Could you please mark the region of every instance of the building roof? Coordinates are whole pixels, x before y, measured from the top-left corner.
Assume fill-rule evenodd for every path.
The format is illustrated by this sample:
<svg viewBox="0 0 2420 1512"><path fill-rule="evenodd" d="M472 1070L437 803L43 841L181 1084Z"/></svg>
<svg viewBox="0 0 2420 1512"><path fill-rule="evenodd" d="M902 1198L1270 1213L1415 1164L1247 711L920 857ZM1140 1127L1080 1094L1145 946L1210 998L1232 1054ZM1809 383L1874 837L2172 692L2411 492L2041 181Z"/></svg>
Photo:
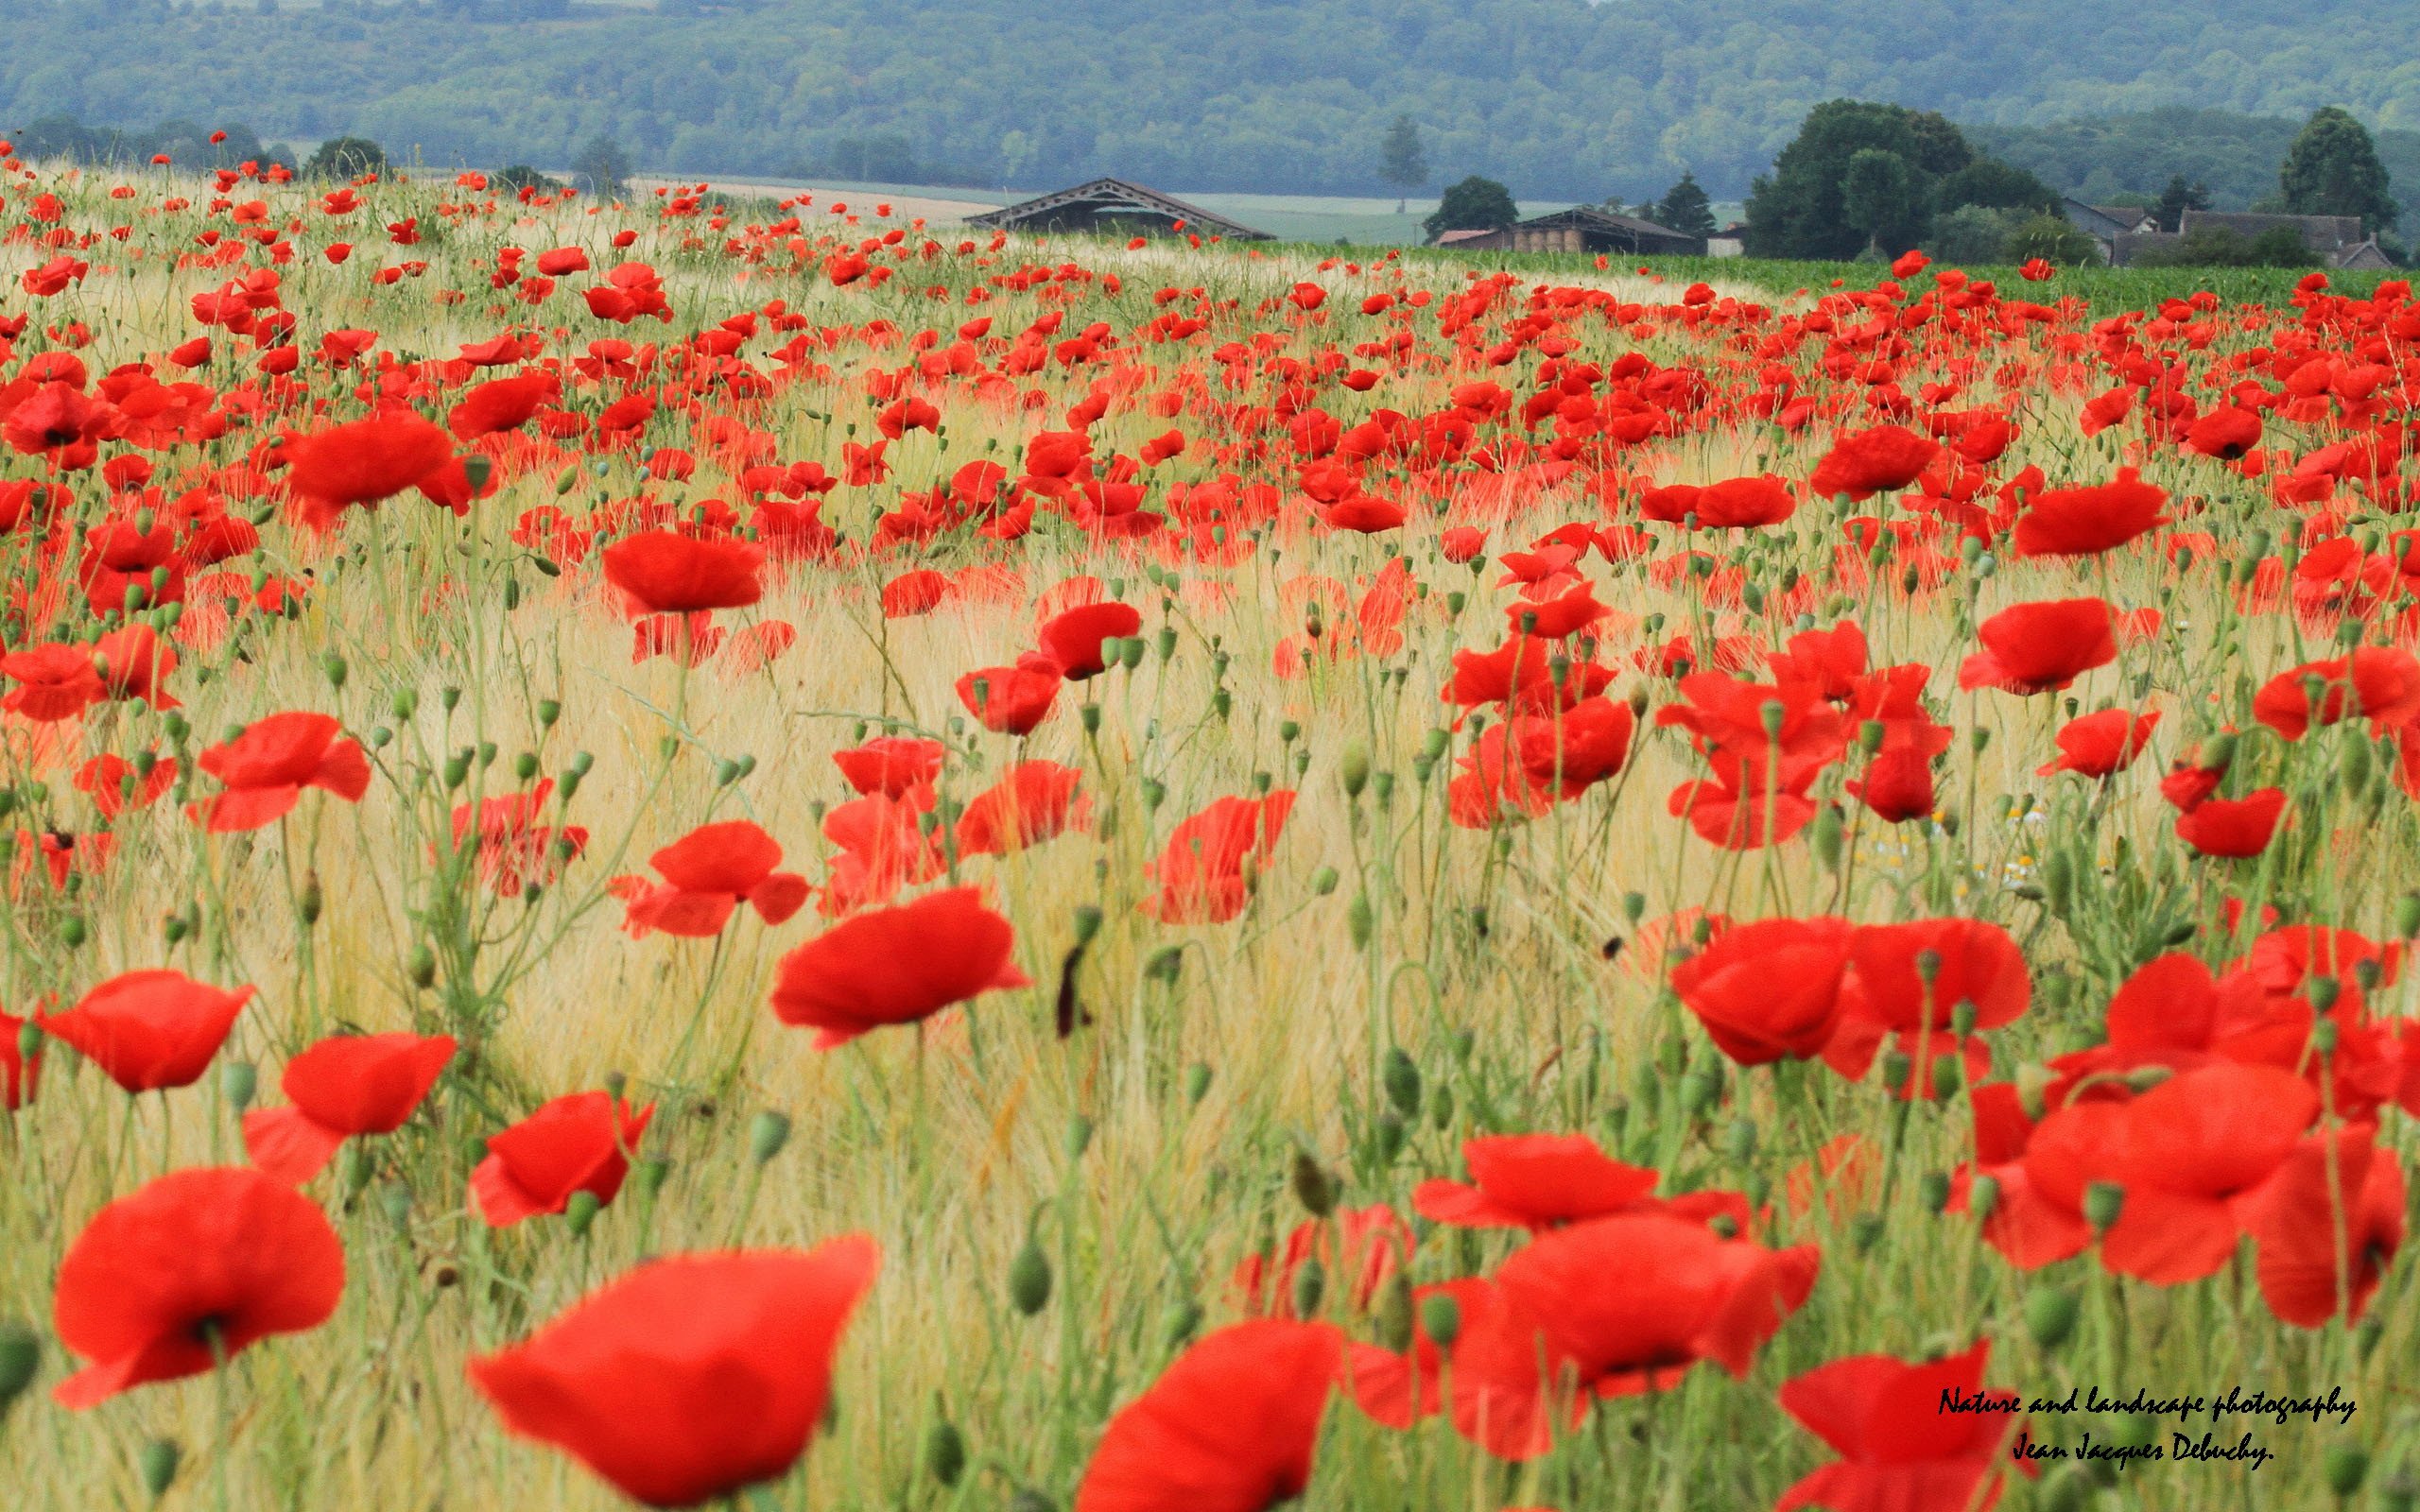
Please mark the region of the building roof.
<svg viewBox="0 0 2420 1512"><path fill-rule="evenodd" d="M1694 241L1686 234L1631 215L1582 205L1524 220L1520 224L1523 228L1558 229L1568 227L1618 232L1635 237L1662 237Z"/></svg>
<svg viewBox="0 0 2420 1512"><path fill-rule="evenodd" d="M2312 250L2332 256L2343 249L2355 246L2365 240L2360 216L2313 216L2254 213L2224 213L2188 209L2184 211L2179 232L2187 235L2198 229L2218 227L2250 238L2279 228L2294 231Z"/></svg>
<svg viewBox="0 0 2420 1512"><path fill-rule="evenodd" d="M2062 198L2061 208L2064 217L2080 229L2101 238L2135 233L2152 218L2151 213L2135 207L2092 205L2069 197Z"/></svg>
<svg viewBox="0 0 2420 1512"><path fill-rule="evenodd" d="M2340 269L2385 269L2395 266L2374 237L2342 249L2335 259L2334 266Z"/></svg>
<svg viewBox="0 0 2420 1512"><path fill-rule="evenodd" d="M1497 234L1496 229L1454 229L1441 232L1436 238L1435 245L1443 246L1456 244Z"/></svg>
<svg viewBox="0 0 2420 1512"><path fill-rule="evenodd" d="M1014 229L1036 222L1049 223L1065 214L1102 216L1131 215L1183 223L1209 233L1235 240L1268 240L1270 234L1155 190L1117 179L1106 177L967 218L968 224L1001 229Z"/></svg>

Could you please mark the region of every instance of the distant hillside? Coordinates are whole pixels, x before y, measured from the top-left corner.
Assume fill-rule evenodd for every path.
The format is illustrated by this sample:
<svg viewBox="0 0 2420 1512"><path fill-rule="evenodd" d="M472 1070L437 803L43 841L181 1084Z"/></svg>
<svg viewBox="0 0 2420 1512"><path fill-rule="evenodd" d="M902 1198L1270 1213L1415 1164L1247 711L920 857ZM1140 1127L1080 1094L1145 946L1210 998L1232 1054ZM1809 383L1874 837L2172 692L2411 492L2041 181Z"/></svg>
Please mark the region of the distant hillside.
<svg viewBox="0 0 2420 1512"><path fill-rule="evenodd" d="M1643 198L1691 167L1718 198L1737 198L1817 101L1844 94L1882 98L2005 126L2190 104L2290 117L2339 101L2377 127L2420 128L2420 8L2342 0L2136 0L2115 28L2105 0L763 0L752 6L662 0L655 9L536 0L276 5L275 0L0 0L0 126L63 112L104 124L242 119L270 137L361 132L441 163L561 163L591 132L615 132L644 166L677 173L849 172L854 177L1046 185L1106 170L1184 189L1376 194L1379 134L1399 111L1423 123L1435 181L1478 170L1506 180L1523 198Z"/></svg>
<svg viewBox="0 0 2420 1512"><path fill-rule="evenodd" d="M2176 108L2155 112L2058 122L2030 127L1967 127L1966 133L1976 146L2032 170L2053 184L2093 202L2122 193L2157 195L2174 173L2209 185L2217 208L2242 208L2279 192L2278 170L2288 147L2303 123L2300 117L2255 116L2218 111ZM2420 130L2374 130L2375 141L2406 212L2405 226L2420 223Z"/></svg>

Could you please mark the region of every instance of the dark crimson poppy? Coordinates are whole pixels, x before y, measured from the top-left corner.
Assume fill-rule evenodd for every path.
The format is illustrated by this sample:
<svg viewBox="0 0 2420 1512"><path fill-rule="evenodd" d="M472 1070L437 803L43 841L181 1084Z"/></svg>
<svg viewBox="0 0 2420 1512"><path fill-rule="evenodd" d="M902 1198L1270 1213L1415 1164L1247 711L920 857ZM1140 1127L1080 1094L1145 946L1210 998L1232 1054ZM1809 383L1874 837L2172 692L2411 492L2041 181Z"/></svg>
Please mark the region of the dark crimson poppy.
<svg viewBox="0 0 2420 1512"><path fill-rule="evenodd" d="M443 467L453 457L452 441L444 430L407 409L396 409L293 439L285 447L290 486L297 495L316 507L318 519L330 520L345 507L373 504L409 489Z"/></svg>
<svg viewBox="0 0 2420 1512"><path fill-rule="evenodd" d="M2137 469L2126 467L2110 483L2046 490L2032 499L2012 532L2018 557L2079 557L2099 555L2135 540L2168 521L2159 511L2169 497L2164 490L2141 481Z"/></svg>
<svg viewBox="0 0 2420 1512"><path fill-rule="evenodd" d="M1576 1424L1590 1398L1611 1398L1669 1388L1699 1362L1712 1360L1736 1376L1745 1375L1757 1350L1804 1302L1812 1288L1821 1258L1813 1245L1774 1252L1745 1239L1723 1239L1703 1224L1658 1212L1596 1218L1540 1236L1506 1259L1493 1279L1495 1302L1474 1330L1467 1322L1454 1352L1453 1412L1456 1428L1501 1459L1530 1459L1552 1448L1559 1410Z"/></svg>
<svg viewBox="0 0 2420 1512"><path fill-rule="evenodd" d="M1029 653L1014 666L982 668L959 678L955 688L963 706L988 730L1020 736L1029 733L1050 712L1063 679L1057 662L1040 653Z"/></svg>
<svg viewBox="0 0 2420 1512"><path fill-rule="evenodd" d="M1962 662L1958 680L1962 689L1994 687L2022 695L2065 689L2083 673L2117 660L2116 619L2108 604L2096 596L2076 599L2018 604L1994 614L1977 628L1983 649Z"/></svg>
<svg viewBox="0 0 2420 1512"><path fill-rule="evenodd" d="M2420 660L2400 647L2363 646L2343 657L2303 664L2277 674L2261 686L2253 699L2254 717L2290 740L2298 740L2313 726L2329 726L2350 716L2369 719L2375 734L2420 717ZM2318 685L2314 702L2312 683Z"/></svg>
<svg viewBox="0 0 2420 1512"><path fill-rule="evenodd" d="M606 581L621 593L633 614L688 614L753 605L763 595L759 575L766 554L763 547L739 541L701 539L668 530L651 530L628 537L607 547L601 556Z"/></svg>
<svg viewBox="0 0 2420 1512"><path fill-rule="evenodd" d="M636 937L654 930L683 937L711 937L719 934L742 902L752 905L768 925L783 923L804 904L810 888L804 876L776 870L784 851L760 826L743 819L704 825L650 856L650 864L666 882L654 885L636 874L614 878L608 889L627 903L625 927Z"/></svg>
<svg viewBox="0 0 2420 1512"><path fill-rule="evenodd" d="M250 985L229 992L191 979L174 970L157 969L125 972L93 988L68 1011L41 1020L44 1031L89 1057L124 1090L136 1092L182 1088L198 1080L224 1042L237 1016L256 992Z"/></svg>
<svg viewBox="0 0 2420 1512"><path fill-rule="evenodd" d="M400 1126L419 1106L457 1049L453 1037L394 1034L328 1038L295 1057L285 1067L280 1083L291 1105L248 1111L241 1125L247 1150L256 1167L288 1185L302 1185L321 1170L344 1140L356 1135L387 1134Z"/></svg>
<svg viewBox="0 0 2420 1512"><path fill-rule="evenodd" d="M2019 1393L1983 1389L1991 1342L1984 1339L1960 1354L1919 1365L1875 1353L1840 1359L1792 1379L1779 1389L1783 1408L1841 1456L1796 1482L1776 1503L1775 1512L1818 1506L1827 1512L1990 1512L2002 1491L2004 1450L2021 1419L2016 1412L1999 1409L2023 1400ZM2031 1462L2019 1462L2027 1475L2039 1473Z"/></svg>
<svg viewBox="0 0 2420 1512"><path fill-rule="evenodd" d="M2179 815L2174 828L2178 836L2202 855L2240 859L2256 855L2266 850L2284 813L2288 798L2281 788L2267 786L2237 799L2205 799Z"/></svg>
<svg viewBox="0 0 2420 1512"><path fill-rule="evenodd" d="M2157 710L2135 712L2117 708L2077 717L2063 725L2053 737L2061 756L2037 769L2039 777L2068 770L2091 778L2105 778L2131 765L2141 754L2162 716Z"/></svg>
<svg viewBox="0 0 2420 1512"><path fill-rule="evenodd" d="M2349 1322L2360 1318L2399 1249L2406 1232L2406 1181L2394 1149L2377 1145L2374 1125L2343 1126L2300 1141L2273 1176L2246 1201L2246 1228L2257 1244L2256 1276L2264 1297L2278 1319L2300 1327L2320 1328L2341 1315Z"/></svg>
<svg viewBox="0 0 2420 1512"><path fill-rule="evenodd" d="M1733 926L1672 970L1672 989L1706 1029L1718 1048L1739 1065L1758 1065L1785 1058L1806 1059L1821 1054L1840 1025L1841 987L1849 962L1851 926L1842 919L1772 919Z"/></svg>
<svg viewBox="0 0 2420 1512"><path fill-rule="evenodd" d="M984 905L980 889L970 886L941 890L900 906L867 912L845 921L784 955L770 1003L783 1023L817 1029L816 1049L831 1049L879 1027L913 1022L989 990L1016 988L1031 985L1013 961L1014 934L1009 921Z"/></svg>
<svg viewBox="0 0 2420 1512"><path fill-rule="evenodd" d="M1504 1135L1474 1137L1463 1143L1463 1157L1471 1175L1470 1184L1443 1179L1425 1180L1413 1193L1413 1206L1420 1215L1437 1223L1470 1228L1522 1228L1536 1231L1626 1211L1649 1198L1660 1179L1658 1172L1616 1161L1585 1135Z"/></svg>
<svg viewBox="0 0 2420 1512"><path fill-rule="evenodd" d="M627 1176L630 1160L653 1115L653 1104L633 1112L629 1105L601 1091L559 1097L487 1141L487 1154L471 1174L470 1191L483 1218L491 1227L506 1228L536 1216L563 1213L576 1192L589 1192L602 1204L611 1204Z"/></svg>
<svg viewBox="0 0 2420 1512"><path fill-rule="evenodd" d="M1073 1512L1260 1512L1302 1495L1308 1482L1320 1427L1342 1352L1341 1334L1326 1324L1261 1319L1224 1328L1202 1338L1170 1365L1144 1394L1114 1416L1077 1491Z"/></svg>
<svg viewBox="0 0 2420 1512"><path fill-rule="evenodd" d="M63 1346L93 1363L54 1388L56 1400L72 1409L86 1409L136 1385L200 1375L262 1338L315 1329L335 1312L346 1280L343 1246L319 1206L261 1173L239 1167L176 1171L103 1208L77 1237L60 1266L53 1304L54 1326Z"/></svg>
<svg viewBox="0 0 2420 1512"><path fill-rule="evenodd" d="M512 1433L562 1450L634 1501L655 1507L684 1507L735 1496L745 1487L783 1477L805 1451L828 1411L833 1360L850 1317L874 1280L881 1254L871 1237L853 1233L807 1251L766 1250L682 1255L649 1263L588 1295L519 1345L468 1362L468 1375Z"/></svg>
<svg viewBox="0 0 2420 1512"><path fill-rule="evenodd" d="M936 782L942 768L945 748L941 742L919 737L879 736L856 747L834 752L832 758L852 788L861 794L898 798Z"/></svg>
<svg viewBox="0 0 2420 1512"><path fill-rule="evenodd" d="M1282 788L1258 799L1223 798L1176 825L1150 873L1160 891L1143 906L1164 923L1223 923L1240 915L1253 886L1247 869L1266 861L1281 835L1297 795Z"/></svg>
<svg viewBox="0 0 2420 1512"><path fill-rule="evenodd" d="M1083 680L1104 672L1103 641L1137 636L1143 621L1138 610L1121 602L1106 601L1079 606L1048 620L1037 631L1041 652L1055 662L1068 680Z"/></svg>
<svg viewBox="0 0 2420 1512"><path fill-rule="evenodd" d="M253 830L278 820L296 806L305 787L319 787L349 801L358 801L367 790L372 772L360 744L342 736L339 720L322 713L298 711L271 714L252 723L235 739L204 748L197 758L199 768L221 781L224 791L193 806L212 833Z"/></svg>
<svg viewBox="0 0 2420 1512"><path fill-rule="evenodd" d="M1049 762L1027 762L1012 766L1000 782L970 800L959 820L956 834L959 855L992 854L1004 855L1051 838L1084 821L1088 804L1076 796L1081 774L1075 768Z"/></svg>
<svg viewBox="0 0 2420 1512"><path fill-rule="evenodd" d="M1919 478L1942 452L1940 445L1900 425L1888 424L1840 438L1815 469L1808 485L1810 493L1822 499L1844 495L1861 501L1876 493L1903 489Z"/></svg>

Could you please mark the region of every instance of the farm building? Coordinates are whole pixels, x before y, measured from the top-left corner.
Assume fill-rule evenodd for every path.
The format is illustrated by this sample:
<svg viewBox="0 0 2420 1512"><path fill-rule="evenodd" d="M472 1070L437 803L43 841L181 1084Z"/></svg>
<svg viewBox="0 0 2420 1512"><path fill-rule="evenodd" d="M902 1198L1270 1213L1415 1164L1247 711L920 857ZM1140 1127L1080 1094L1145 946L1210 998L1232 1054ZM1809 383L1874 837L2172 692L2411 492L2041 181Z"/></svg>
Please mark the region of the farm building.
<svg viewBox="0 0 2420 1512"><path fill-rule="evenodd" d="M1518 251L1616 252L1626 254L1703 255L1706 242L1631 215L1585 205L1537 216L1505 228L1480 232L1444 232L1438 238L1438 245L1472 249L1503 249Z"/></svg>
<svg viewBox="0 0 2420 1512"><path fill-rule="evenodd" d="M2111 260L2121 266L2151 249L2171 247L2199 231L2226 231L2248 240L2283 228L2293 232L2325 266L2336 268L2380 268L2394 266L2372 237L2365 237L2358 216L2308 216L2277 214L2214 212L2187 209L2183 212L2179 232L2137 232L2112 238Z"/></svg>
<svg viewBox="0 0 2420 1512"><path fill-rule="evenodd" d="M1269 234L1160 192L1113 178L1103 178L967 218L967 224L1030 233L1075 232L1165 235L1185 233L1234 240L1268 240Z"/></svg>

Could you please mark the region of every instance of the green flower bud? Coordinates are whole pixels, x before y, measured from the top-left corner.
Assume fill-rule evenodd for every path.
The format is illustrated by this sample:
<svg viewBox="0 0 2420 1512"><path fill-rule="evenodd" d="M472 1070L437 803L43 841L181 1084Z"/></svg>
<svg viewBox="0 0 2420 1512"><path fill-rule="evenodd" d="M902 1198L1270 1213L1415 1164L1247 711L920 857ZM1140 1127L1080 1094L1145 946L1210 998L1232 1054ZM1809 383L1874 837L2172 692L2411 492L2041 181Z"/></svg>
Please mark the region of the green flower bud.
<svg viewBox="0 0 2420 1512"><path fill-rule="evenodd" d="M1928 1172L1922 1177L1919 1183L1920 1199L1927 1212L1937 1214L1943 1211L1949 1197L1950 1180L1945 1173Z"/></svg>
<svg viewBox="0 0 2420 1512"><path fill-rule="evenodd" d="M1039 1314L1049 1302L1053 1279L1049 1261L1033 1237L1029 1235L1012 1260L1009 1273L1009 1295L1012 1305L1019 1314L1029 1317Z"/></svg>
<svg viewBox="0 0 2420 1512"><path fill-rule="evenodd" d="M2360 1446L2349 1443L2339 1443L2329 1447L2323 1454L2323 1469L2331 1492L2340 1499L2349 1498L2358 1492L2366 1477L2369 1465L2369 1454Z"/></svg>
<svg viewBox="0 0 2420 1512"><path fill-rule="evenodd" d="M1368 782L1371 767L1370 754L1366 747L1357 741L1346 747L1340 764L1340 782L1348 799L1358 799Z"/></svg>
<svg viewBox="0 0 2420 1512"><path fill-rule="evenodd" d="M1357 892L1348 906L1347 918L1348 935L1357 952L1368 950L1375 926L1374 910L1366 892Z"/></svg>
<svg viewBox="0 0 2420 1512"><path fill-rule="evenodd" d="M4 1418L14 1400L29 1387L39 1371L42 1352L39 1335L23 1323L13 1319L0 1324L0 1418Z"/></svg>
<svg viewBox="0 0 2420 1512"><path fill-rule="evenodd" d="M789 1139L792 1127L791 1120L786 1113L773 1109L764 1109L753 1116L749 1130L751 1160L760 1166L768 1163L783 1150Z"/></svg>
<svg viewBox="0 0 2420 1512"><path fill-rule="evenodd" d="M584 1190L574 1192L567 1201L564 1213L568 1228L575 1238L585 1238L603 1205L595 1193Z"/></svg>
<svg viewBox="0 0 2420 1512"><path fill-rule="evenodd" d="M1298 1149L1293 1156L1290 1172L1290 1184L1295 1194L1305 1209L1315 1218L1325 1218L1334 1211L1338 1194L1336 1179L1307 1152Z"/></svg>
<svg viewBox="0 0 2420 1512"><path fill-rule="evenodd" d="M1067 1160L1071 1163L1080 1160L1088 1149L1096 1129L1091 1119L1080 1113L1071 1116L1063 1140L1063 1147Z"/></svg>
<svg viewBox="0 0 2420 1512"><path fill-rule="evenodd" d="M1323 897L1332 894L1339 884L1340 875L1334 867L1322 867L1313 873L1310 883L1313 895Z"/></svg>
<svg viewBox="0 0 2420 1512"><path fill-rule="evenodd" d="M239 1060L231 1060L222 1064L220 1071L221 1093L232 1110L239 1117L253 1102L257 1089L257 1071L251 1063Z"/></svg>
<svg viewBox="0 0 2420 1512"><path fill-rule="evenodd" d="M1317 1257L1313 1256L1305 1260L1295 1272L1291 1282L1291 1305L1294 1317L1306 1319L1318 1315L1323 1298L1326 1285L1324 1267Z"/></svg>
<svg viewBox="0 0 2420 1512"><path fill-rule="evenodd" d="M2073 1291L2045 1283L2031 1289L2024 1301L2025 1319L2029 1332L2038 1346L2047 1350L2055 1350L2071 1336L2079 1317L2079 1304Z"/></svg>
<svg viewBox="0 0 2420 1512"><path fill-rule="evenodd" d="M1213 1078L1212 1070L1207 1064L1197 1062L1188 1066L1184 1074L1184 1090L1188 1106L1198 1106L1209 1089Z"/></svg>
<svg viewBox="0 0 2420 1512"><path fill-rule="evenodd" d="M955 1425L944 1418L935 1420L925 1435L923 1457L925 1467L928 1474L944 1487L955 1487L965 1470L967 1455L963 1436Z"/></svg>
<svg viewBox="0 0 2420 1512"><path fill-rule="evenodd" d="M1381 1078L1385 1093L1391 1105L1406 1118L1416 1117L1421 1108L1423 1088L1421 1073L1410 1056L1399 1047L1389 1049L1382 1062Z"/></svg>
<svg viewBox="0 0 2420 1512"><path fill-rule="evenodd" d="M2083 1212L2096 1234L2103 1234L2117 1221L2122 1211L2125 1194L2121 1185L2108 1181L2095 1181L2087 1184L2083 1196Z"/></svg>
<svg viewBox="0 0 2420 1512"><path fill-rule="evenodd" d="M1459 1338L1461 1319L1458 1301L1450 1293L1440 1292L1424 1298L1419 1309L1422 1332L1442 1349L1450 1350Z"/></svg>
<svg viewBox="0 0 2420 1512"><path fill-rule="evenodd" d="M1170 1305L1164 1315L1162 1331L1166 1341L1171 1348L1180 1348L1191 1340L1201 1320L1202 1311L1197 1302L1189 1298L1182 1298Z"/></svg>
<svg viewBox="0 0 2420 1512"><path fill-rule="evenodd" d="M140 1477L145 1489L155 1501L163 1497L175 1481L182 1458L181 1447L173 1439L154 1439L144 1444L138 1452L137 1459Z"/></svg>

